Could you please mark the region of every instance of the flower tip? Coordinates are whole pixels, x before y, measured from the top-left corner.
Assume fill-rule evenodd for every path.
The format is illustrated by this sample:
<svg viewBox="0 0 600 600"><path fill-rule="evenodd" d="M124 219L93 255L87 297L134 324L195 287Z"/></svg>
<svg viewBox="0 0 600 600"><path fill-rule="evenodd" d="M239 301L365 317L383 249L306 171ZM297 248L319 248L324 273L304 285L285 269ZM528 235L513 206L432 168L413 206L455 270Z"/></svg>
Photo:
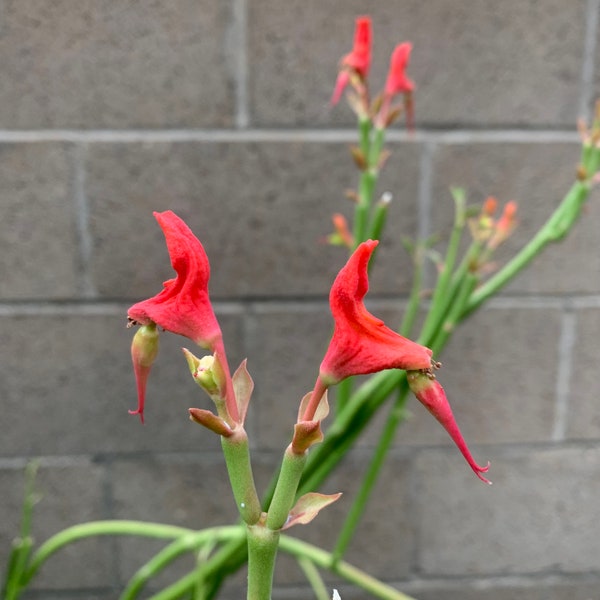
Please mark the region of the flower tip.
<svg viewBox="0 0 600 600"><path fill-rule="evenodd" d="M139 415L141 423L144 424L144 416L143 412L138 409L136 410L130 410L127 412L131 415Z"/></svg>
<svg viewBox="0 0 600 600"><path fill-rule="evenodd" d="M479 479L488 485L492 485L492 481L489 480L482 475L482 473L488 473L490 466L489 460L487 464L484 468L476 464L471 465L474 472Z"/></svg>
<svg viewBox="0 0 600 600"><path fill-rule="evenodd" d="M350 75L347 70L342 70L339 74L336 81L334 90L332 96L330 100L330 105L335 106L339 101L341 97L344 90L348 84L350 80Z"/></svg>

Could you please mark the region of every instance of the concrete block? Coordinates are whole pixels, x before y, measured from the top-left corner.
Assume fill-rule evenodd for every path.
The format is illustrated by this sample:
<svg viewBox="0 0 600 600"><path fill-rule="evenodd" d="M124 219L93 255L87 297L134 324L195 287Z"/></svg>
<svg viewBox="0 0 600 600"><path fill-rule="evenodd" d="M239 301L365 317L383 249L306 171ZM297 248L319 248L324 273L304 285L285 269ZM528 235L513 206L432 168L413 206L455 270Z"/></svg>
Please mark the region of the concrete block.
<svg viewBox="0 0 600 600"><path fill-rule="evenodd" d="M472 317L458 328L449 344L440 356L443 365L436 375L445 390L462 433L469 444L508 443L547 441L551 439L555 413L555 393L560 325L560 312L552 309L488 309ZM436 420L412 397L407 405L411 417L400 427L398 438L399 444L452 444L450 438ZM481 462L492 458L487 450L475 453ZM456 459L462 460L457 452Z"/></svg>
<svg viewBox="0 0 600 600"><path fill-rule="evenodd" d="M2 341L2 389L4 431L0 443L0 455L53 455L87 453L183 451L218 447L216 436L189 421L187 409L191 406L210 408L210 400L193 382L180 348L190 344L189 340L172 334L162 334L159 355L150 376L147 393L146 425L142 427L137 417L128 415L126 410L135 408L137 402L129 349L133 332L125 328L126 306L120 315L4 317L0 337ZM222 320L233 356L240 356L233 350L239 343L231 332L235 332L237 316L233 315Z"/></svg>
<svg viewBox="0 0 600 600"><path fill-rule="evenodd" d="M100 144L90 147L88 154L87 194L89 198L94 251L92 269L96 288L103 297L133 297L156 294L163 280L172 276L162 235L151 214L153 210L172 209L185 219L204 244L212 265L211 291L214 297L248 296L253 297L326 295L335 276L347 258L346 250L323 245L320 240L332 230L331 215L335 212L352 212L352 205L343 196L344 190L356 184L356 175L345 144L321 143L214 143L134 144ZM373 287L374 291L398 293L408 288L411 276L408 257L402 247L401 236L415 233L419 144L407 144L394 147L394 168L387 168L379 189L392 191L396 198L390 209L388 234L379 254L379 266L374 270Z"/></svg>
<svg viewBox="0 0 600 600"><path fill-rule="evenodd" d="M283 5L273 0L262 0L249 5L249 51L250 63L249 90L252 122L261 125L312 126L355 122L350 110L338 108L331 112L328 102L332 92L340 58L351 50L355 15L370 13L374 19L374 57L371 81L375 94L383 84L391 51L396 44L409 39L415 44L409 73L417 85L416 106L417 122L422 125L451 126L574 126L579 105L580 62L583 54L586 13L584 0L566 3L555 0L542 6L511 0L500 7L472 0L449 4L441 0L424 3L417 0L398 0L375 6L356 0L342 4L300 0Z"/></svg>
<svg viewBox="0 0 600 600"><path fill-rule="evenodd" d="M494 458L490 475L495 485L489 486L482 484L452 456L441 450L424 452L416 459L419 478L416 496L419 500L418 532L419 566L426 575L470 575L556 573L579 573L596 570L600 547L595 528L588 526L596 519L597 509L595 499L599 494L600 451L598 447L561 447L537 450L525 447Z"/></svg>
<svg viewBox="0 0 600 600"><path fill-rule="evenodd" d="M327 305L304 308L298 305L294 308L267 309L251 316L254 333L251 342L252 349L248 367L255 380L255 390L250 408L257 425L255 442L261 447L282 451L290 443L301 397L312 390L333 329L333 321Z"/></svg>
<svg viewBox="0 0 600 600"><path fill-rule="evenodd" d="M600 309L587 309L576 312L576 338L573 349L572 370L569 394L569 404L567 416L567 437L573 439L592 438L590 439L600 439L600 416L597 409L598 387L598 379L596 375L595 359L600 331Z"/></svg>
<svg viewBox="0 0 600 600"><path fill-rule="evenodd" d="M438 147L433 158L434 183L432 205L432 231L448 234L453 220L454 204L448 191L450 186L466 187L469 203L480 204L489 195L495 196L502 205L511 199L518 202L518 226L514 234L500 250L495 260L500 266L515 254L536 232L544 223L572 185L580 152L577 145L556 143L457 143ZM600 244L600 232L596 224L600 218L600 209L596 200L598 193L593 193L592 198L570 236L559 244L552 244L522 273L505 290L515 293L597 293L600 289L600 280L593 275L600 269L600 258L591 250Z"/></svg>
<svg viewBox="0 0 600 600"><path fill-rule="evenodd" d="M78 292L78 271L79 263L75 208L72 185L73 178L71 150L67 144L57 143L1 143L0 148L0 204L3 210L3 225L0 231L0 270L2 274L2 289L0 293L2 300L71 298Z"/></svg>
<svg viewBox="0 0 600 600"><path fill-rule="evenodd" d="M32 532L35 540L34 549L53 535L68 527L87 521L107 518L104 492L105 478L105 467L84 460L68 461L40 467L36 480L35 490L41 494L41 499L34 509ZM114 564L112 558L112 542L107 538L95 537L68 545L49 558L30 585L30 589L46 590L101 587L115 583ZM0 486L3 490L2 515L0 529L0 564L6 564L11 540L19 534L22 501L24 490L24 473L22 468L0 468Z"/></svg>
<svg viewBox="0 0 600 600"><path fill-rule="evenodd" d="M87 0L75 4L62 0L51 3L27 0L7 4L3 11L3 35L0 41L0 53L3 58L0 70L0 127L10 129L63 128L130 128L231 126L233 122L234 100L232 77L234 61L229 38L232 21L231 2L213 3L178 0L167 5L158 1L144 4L144 9L125 0L103 5Z"/></svg>

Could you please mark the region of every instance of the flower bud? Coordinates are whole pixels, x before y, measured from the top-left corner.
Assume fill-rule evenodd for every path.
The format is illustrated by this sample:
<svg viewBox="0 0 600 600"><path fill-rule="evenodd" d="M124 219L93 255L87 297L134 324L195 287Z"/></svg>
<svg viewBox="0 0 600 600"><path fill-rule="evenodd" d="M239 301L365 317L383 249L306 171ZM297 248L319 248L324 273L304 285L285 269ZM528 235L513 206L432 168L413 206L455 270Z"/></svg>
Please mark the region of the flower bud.
<svg viewBox="0 0 600 600"><path fill-rule="evenodd" d="M131 353L137 387L138 401L138 408L134 411L130 410L129 414L139 414L143 424L144 420L144 411L146 384L153 363L156 358L158 352L159 336L156 325L153 321L140 327L134 336L131 348Z"/></svg>
<svg viewBox="0 0 600 600"><path fill-rule="evenodd" d="M193 378L196 383L206 391L211 398L221 398L224 388L223 373L219 363L216 359L214 355L207 355L199 359L184 347L183 351Z"/></svg>

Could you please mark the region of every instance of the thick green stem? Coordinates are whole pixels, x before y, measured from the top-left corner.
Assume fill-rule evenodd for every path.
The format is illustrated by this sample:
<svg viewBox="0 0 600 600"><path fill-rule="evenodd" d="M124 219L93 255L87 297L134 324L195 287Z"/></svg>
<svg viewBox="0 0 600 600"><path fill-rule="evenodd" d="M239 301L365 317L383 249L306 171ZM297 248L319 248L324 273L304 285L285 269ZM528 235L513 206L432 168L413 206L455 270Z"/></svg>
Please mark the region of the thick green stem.
<svg viewBox="0 0 600 600"><path fill-rule="evenodd" d="M221 437L221 441L230 481L237 507L241 517L249 525L255 524L259 519L262 512L255 485L251 466L247 434L241 425L234 430L233 436L227 437Z"/></svg>
<svg viewBox="0 0 600 600"><path fill-rule="evenodd" d="M247 600L271 600L272 585L275 561L278 547L280 534L279 530L273 530L260 523L253 526L248 526L248 579Z"/></svg>
<svg viewBox="0 0 600 600"><path fill-rule="evenodd" d="M273 530L278 530L282 528L287 520L289 512L293 505L295 500L299 482L306 462L308 453L299 454L295 454L290 444L285 452L282 464L274 494L268 510L266 523L267 527Z"/></svg>

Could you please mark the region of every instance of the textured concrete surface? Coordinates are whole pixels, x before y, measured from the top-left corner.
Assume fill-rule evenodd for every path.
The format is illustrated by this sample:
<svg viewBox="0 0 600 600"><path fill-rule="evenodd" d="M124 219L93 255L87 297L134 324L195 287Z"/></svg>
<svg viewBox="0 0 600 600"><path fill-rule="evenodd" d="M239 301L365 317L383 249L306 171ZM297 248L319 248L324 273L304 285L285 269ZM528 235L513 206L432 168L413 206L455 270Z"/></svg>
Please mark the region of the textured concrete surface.
<svg viewBox="0 0 600 600"><path fill-rule="evenodd" d="M321 243L336 211L352 217L353 205L344 195L358 180L347 146L355 142L354 117L343 101L333 109L328 105L340 57L351 49L354 16L371 11L374 25L373 93L384 80L391 48L407 38L415 44L409 74L417 82L415 135L395 125L387 145L392 152L376 191L392 193L387 229L371 279L368 308L396 328L411 287L411 261L403 247L403 238L439 232L442 251L453 216L449 185L464 186L473 205L490 195L519 202L518 229L496 257L498 267L526 243L571 186L579 157L576 118L589 115L600 88L600 3L595 0L506 2L393 0L385 3L257 0L79 3L4 0L0 8L0 338L0 569L19 526L24 464L41 456L34 530L37 544L69 525L104 518L156 520L193 527L231 523L236 517L216 436L188 421L188 407L209 408L209 399L193 384L180 349L190 341L165 332L149 383L145 427L126 413L136 402L125 315L130 303L155 294L173 273L153 211L175 209L201 239L212 262L211 290L233 370L245 357L256 388L247 420L259 489L264 491L289 439L298 400L312 386L332 328L326 295L347 253ZM571 237L550 248L483 310L458 329L442 354L439 376L476 460L491 460L491 488L476 479L441 426L411 397L387 463L347 556L349 561L420 600L596 600L600 587L597 501L600 461L597 360L600 331L600 211L595 190ZM25 600L113 600L133 573L165 544L124 538L95 538L61 550L44 567ZM345 492L341 500L309 525L290 532L330 550L382 432L387 406L337 473L321 487L323 493ZM312 597L304 576L294 560L281 556L274 598L289 600ZM193 567L189 554L149 586L154 593ZM244 570L225 586L224 600L243 597ZM327 584L339 587L344 600L367 596L326 573Z"/></svg>

